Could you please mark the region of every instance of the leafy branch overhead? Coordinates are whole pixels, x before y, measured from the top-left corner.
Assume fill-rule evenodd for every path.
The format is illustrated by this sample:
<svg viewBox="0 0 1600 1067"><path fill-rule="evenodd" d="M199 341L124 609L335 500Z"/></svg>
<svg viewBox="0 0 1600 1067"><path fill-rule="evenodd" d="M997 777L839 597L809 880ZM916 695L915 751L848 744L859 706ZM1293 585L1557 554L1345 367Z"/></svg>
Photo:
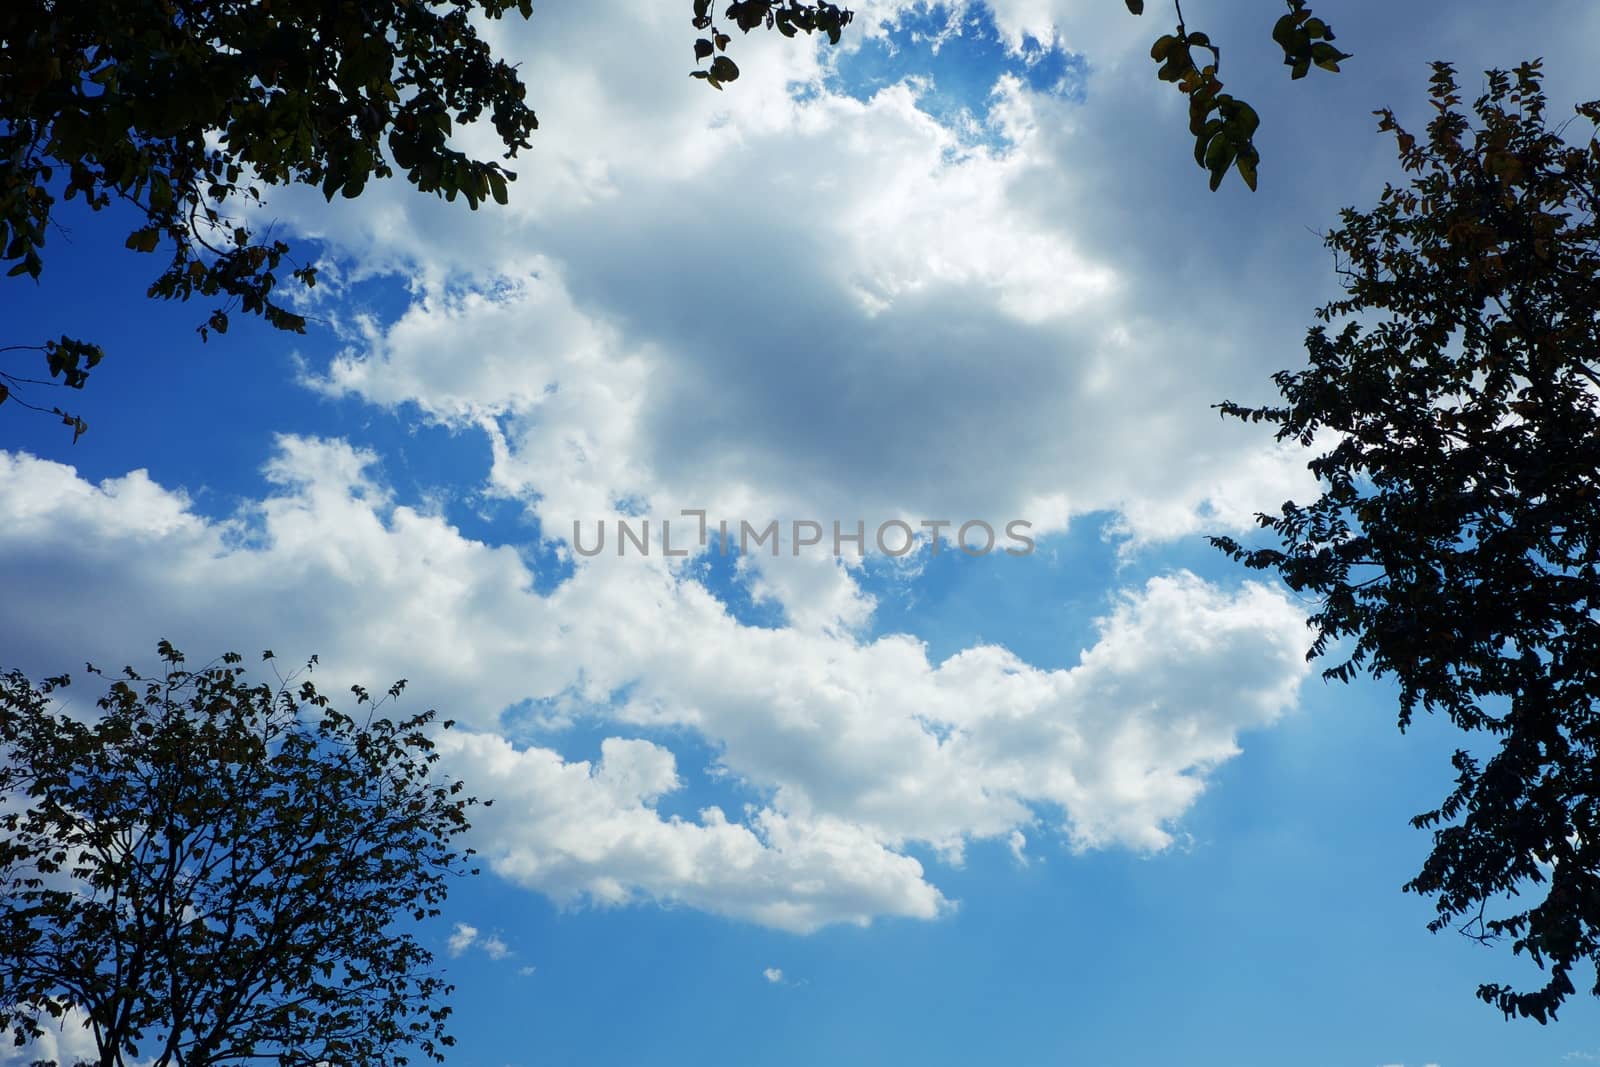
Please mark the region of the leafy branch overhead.
<svg viewBox="0 0 1600 1067"><path fill-rule="evenodd" d="M43 352L51 378L61 377L63 385L72 388L82 388L90 370L103 359L104 353L99 346L73 339L63 335L58 341L47 341L42 345L11 345L0 347L0 353L19 351ZM0 371L0 404L10 401L29 410L60 417L62 423L72 428L74 443L87 431L87 425L83 418L56 407L46 408L24 399L21 394L29 386L43 386L57 384L50 381L35 379Z"/></svg>
<svg viewBox="0 0 1600 1067"><path fill-rule="evenodd" d="M261 237L233 216L236 206L260 204L265 187L293 183L314 185L328 198L359 196L369 180L399 173L419 189L453 200L506 202L511 172L498 162L475 159L450 144L456 126L485 119L493 125L508 159L527 146L537 122L515 68L493 55L476 28L476 17L531 16L533 0L371 0L362 3L307 0L188 2L12 0L0 6L0 189L0 254L11 276L40 277L58 200L80 199L95 211L124 204L137 220L124 245L133 251L170 257L147 291L152 298L214 301L198 330L202 338L227 331L233 312L258 315L275 328L303 333L305 320L276 297L281 267L306 286L315 283L315 267L292 263L285 242ZM83 375L59 383L81 389Z"/></svg>
<svg viewBox="0 0 1600 1067"><path fill-rule="evenodd" d="M1210 189L1217 190L1230 169L1236 169L1250 190L1256 190L1260 157L1252 138L1261 123L1257 111L1246 102L1224 92L1218 76L1222 53L1205 32L1187 30L1180 4L1175 0L1178 22L1175 33L1163 35L1152 45L1151 56L1159 65L1158 78L1173 83L1189 97L1190 131L1195 138L1194 159L1210 173ZM735 0L724 13L745 32L762 26L792 38L799 32L825 32L836 45L854 13L825 2L810 4L789 0ZM1303 78L1313 65L1334 73L1350 55L1335 48L1332 27L1313 15L1303 0L1287 0L1289 11L1275 22L1271 36L1282 48L1293 79ZM711 67L690 72L716 89L738 77L739 69L725 53L731 37L712 24L712 0L694 0L694 27L711 34L694 41L696 62L712 59ZM1144 0L1124 0L1129 12L1137 16L1144 14ZM1203 66L1194 59L1195 49L1210 53Z"/></svg>
<svg viewBox="0 0 1600 1067"><path fill-rule="evenodd" d="M1217 191L1230 168L1235 168L1250 190L1256 190L1260 157L1252 139L1261 122L1253 106L1223 91L1218 75L1222 53L1205 32L1187 30L1179 4L1176 32L1158 37L1149 54L1159 65L1158 78L1175 84L1189 99L1190 133L1195 137L1194 156L1196 163L1210 173L1210 188ZM1351 57L1330 44L1335 35L1326 22L1313 16L1302 0L1287 0L1289 12L1276 21L1271 36L1282 48L1293 79L1303 78L1313 65L1337 74L1340 61ZM1143 0L1125 0L1130 11L1136 15L1143 13ZM1211 53L1204 67L1194 61L1194 49Z"/></svg>
<svg viewBox="0 0 1600 1067"><path fill-rule="evenodd" d="M853 20L853 12L822 0L816 3L803 3L796 0L733 0L723 15L745 33L759 27L774 30L792 39L800 33L824 33L832 44L839 44L844 28ZM696 69L690 75L720 90L724 83L737 79L740 72L733 60L724 54L731 38L714 24L711 14L713 0L694 0L692 26L711 35L695 40L694 49L697 63L712 58L710 69Z"/></svg>

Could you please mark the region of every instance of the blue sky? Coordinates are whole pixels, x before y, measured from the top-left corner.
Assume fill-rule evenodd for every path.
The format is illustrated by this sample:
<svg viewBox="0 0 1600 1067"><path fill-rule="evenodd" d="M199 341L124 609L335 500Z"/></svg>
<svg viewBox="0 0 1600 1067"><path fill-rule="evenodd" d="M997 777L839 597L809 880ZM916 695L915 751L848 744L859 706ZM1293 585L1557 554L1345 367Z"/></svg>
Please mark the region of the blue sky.
<svg viewBox="0 0 1600 1067"><path fill-rule="evenodd" d="M65 213L41 280L0 288L11 338L83 334L111 351L73 404L92 426L78 444L46 419L0 417L0 657L37 672L148 659L161 636L199 657L233 648L320 657L331 680L412 680L405 699L457 718L446 767L498 802L475 831L486 866L421 933L457 982L454 1065L1004 1064L1486 1067L1600 1063L1600 1008L1575 1001L1553 1027L1507 1022L1472 997L1478 983L1528 975L1506 952L1427 932L1428 903L1400 892L1428 845L1405 821L1444 795L1457 734L1431 721L1400 735L1387 685L1326 686L1302 663L1308 605L1233 568L1203 540L1312 487L1301 454L1215 417L1216 400L1264 400L1336 280L1315 232L1396 175L1370 113L1384 104L1421 126L1428 58L1452 58L1464 73L1545 55L1553 110L1594 95L1583 46L1600 28L1591 4L1528 4L1513 26L1501 5L1318 4L1355 58L1342 75L1289 84L1259 11L1189 7L1189 22L1226 43L1224 79L1263 113L1261 192L1209 191L1188 154L1181 103L1144 54L1171 14L1057 0L998 0L991 6L864 5L839 50L754 36L736 42L744 77L719 95L684 77L692 34L683 11L600 1L541 5L532 23L494 26L494 45L521 61L542 125L504 210L471 213L388 183L349 203L277 190L261 214L327 266L302 338L242 320L204 346L192 332L204 309L145 300L153 262L123 250L115 224ZM828 554L575 559L570 530L625 516L680 522L685 507L737 522L1032 521L1036 552L968 558L949 545L843 567Z"/></svg>

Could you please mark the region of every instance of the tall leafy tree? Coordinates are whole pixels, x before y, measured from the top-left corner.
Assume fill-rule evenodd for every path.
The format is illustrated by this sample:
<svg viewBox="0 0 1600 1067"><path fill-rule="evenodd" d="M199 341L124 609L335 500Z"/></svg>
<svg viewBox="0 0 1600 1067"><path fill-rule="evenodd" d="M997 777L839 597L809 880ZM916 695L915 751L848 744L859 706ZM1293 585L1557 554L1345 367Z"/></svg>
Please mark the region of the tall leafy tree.
<svg viewBox="0 0 1600 1067"><path fill-rule="evenodd" d="M1482 739L1454 754L1455 786L1438 807L1412 820L1432 832L1433 850L1407 890L1433 897L1437 931L1454 925L1482 941L1506 940L1545 971L1534 989L1499 980L1482 984L1478 995L1508 1014L1547 1020L1583 980L1599 997L1600 897L1600 139L1600 100L1577 106L1587 138L1548 124L1538 62L1493 72L1467 114L1451 66L1435 63L1430 96L1435 114L1422 137L1408 132L1385 110L1379 127L1394 134L1407 182L1385 187L1376 209L1343 211L1342 225L1327 236L1344 280L1345 295L1322 309L1306 341L1309 365L1276 375L1282 406L1221 405L1224 414L1276 426L1277 436L1320 449L1309 465L1324 486L1319 499L1258 518L1280 547L1247 547L1225 537L1213 541L1231 556L1318 598L1311 655L1337 657L1324 674L1343 681L1364 672L1399 682L1401 728L1420 710L1441 713Z"/></svg>
<svg viewBox="0 0 1600 1067"><path fill-rule="evenodd" d="M475 799L461 795L462 785L435 780L431 711L396 719L379 716L379 705L400 695L403 681L376 704L357 686L358 718L337 712L306 677L250 685L234 653L202 671L188 672L181 654L162 641L163 672L152 679L127 670L98 702L98 714L73 714L64 700L66 676L35 686L16 671L0 677L0 1030L22 1044L70 1012L91 1027L99 1066L207 1067L267 1060L286 1066L405 1064L410 1053L442 1061L449 987L406 924L437 914L451 875L462 872L471 852L454 848Z"/></svg>

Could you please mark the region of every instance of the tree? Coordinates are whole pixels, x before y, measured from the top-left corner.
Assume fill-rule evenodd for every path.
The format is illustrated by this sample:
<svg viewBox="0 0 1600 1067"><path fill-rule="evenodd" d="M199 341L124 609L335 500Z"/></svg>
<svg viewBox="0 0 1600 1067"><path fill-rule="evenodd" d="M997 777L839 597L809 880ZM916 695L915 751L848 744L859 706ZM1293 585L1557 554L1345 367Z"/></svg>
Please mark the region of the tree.
<svg viewBox="0 0 1600 1067"><path fill-rule="evenodd" d="M471 853L452 850L476 800L433 778L432 711L391 721L359 686L353 689L367 716L361 721L334 710L308 679L248 685L236 654L191 674L179 652L161 642L162 675L147 679L128 668L88 718L54 709L69 678L51 678L37 688L15 670L0 678L0 972L0 1025L22 1046L47 1018L82 1012L93 1031L100 1067L137 1063L205 1067L266 1059L286 1066L406 1064L408 1048L441 1061L449 1007L436 1002L452 988L430 968L433 956L396 923L436 916L450 877Z"/></svg>
<svg viewBox="0 0 1600 1067"><path fill-rule="evenodd" d="M1440 713L1486 740L1454 754L1455 786L1439 807L1412 820L1432 832L1433 850L1407 890L1434 898L1436 931L1453 924L1485 942L1506 938L1548 973L1541 987L1523 992L1501 981L1482 984L1478 996L1505 1012L1546 1021L1572 992L1575 967L1600 964L1600 220L1600 139L1572 144L1546 125L1538 61L1509 73L1491 70L1468 119L1450 65L1434 63L1431 97L1436 113L1420 139L1382 110L1380 128L1393 133L1409 184L1386 187L1374 211L1347 210L1327 240L1340 265L1346 295L1321 309L1306 339L1309 367L1275 375L1284 406L1220 405L1224 414L1276 426L1278 437L1321 449L1309 465L1324 487L1318 500L1257 518L1283 547L1247 548L1226 537L1212 542L1248 567L1275 571L1291 588L1318 596L1310 658L1341 650L1325 676L1344 681L1362 672L1399 681L1402 730L1418 709ZM1600 125L1600 100L1575 109L1591 126Z"/></svg>

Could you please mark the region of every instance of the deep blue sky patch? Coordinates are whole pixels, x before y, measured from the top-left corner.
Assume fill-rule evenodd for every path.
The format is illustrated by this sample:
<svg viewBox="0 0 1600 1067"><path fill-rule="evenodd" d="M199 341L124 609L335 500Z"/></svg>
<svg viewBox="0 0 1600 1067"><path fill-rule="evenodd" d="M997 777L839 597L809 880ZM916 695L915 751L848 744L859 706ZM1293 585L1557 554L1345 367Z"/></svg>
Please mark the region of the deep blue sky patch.
<svg viewBox="0 0 1600 1067"><path fill-rule="evenodd" d="M977 4L959 8L944 4L921 5L905 14L884 35L865 38L859 48L839 52L830 88L862 101L910 77L924 84L918 95L918 107L944 125L959 130L986 115L995 83L1004 74L1014 75L1033 91L1071 97L1080 95L1085 66L1081 57L1068 53L1055 43L1046 44L1025 35L1020 54L1008 51L987 5Z"/></svg>

